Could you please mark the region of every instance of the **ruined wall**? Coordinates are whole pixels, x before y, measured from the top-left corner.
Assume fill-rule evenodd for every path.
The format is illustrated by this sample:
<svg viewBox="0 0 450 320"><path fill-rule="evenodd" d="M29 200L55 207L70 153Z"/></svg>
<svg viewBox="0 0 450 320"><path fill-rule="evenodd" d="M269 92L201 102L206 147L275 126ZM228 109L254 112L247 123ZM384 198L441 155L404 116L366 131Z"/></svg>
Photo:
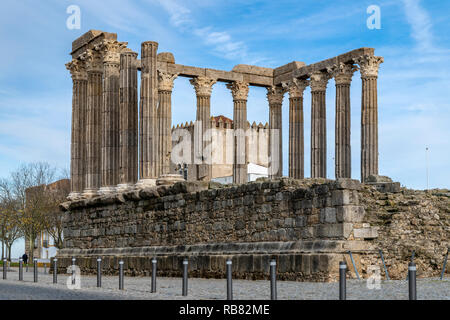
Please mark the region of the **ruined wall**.
<svg viewBox="0 0 450 320"><path fill-rule="evenodd" d="M375 246L383 251L384 256L390 277L394 279L405 279L407 274L407 261L409 261L414 249L418 276L423 277L439 276L442 268L445 255L450 245L450 190L432 190L428 192L401 188L400 192L392 193L379 192L373 187L363 185L360 191L360 203L365 209L367 220L378 231L378 237L373 240ZM364 264L369 264L369 258ZM447 266L448 274L450 272Z"/></svg>

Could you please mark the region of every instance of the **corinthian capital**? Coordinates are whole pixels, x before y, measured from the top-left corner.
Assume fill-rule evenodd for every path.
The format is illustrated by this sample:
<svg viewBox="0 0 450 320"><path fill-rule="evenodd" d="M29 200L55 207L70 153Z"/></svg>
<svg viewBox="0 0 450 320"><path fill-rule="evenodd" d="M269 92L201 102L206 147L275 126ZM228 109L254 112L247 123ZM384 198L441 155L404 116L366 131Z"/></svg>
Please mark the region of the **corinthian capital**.
<svg viewBox="0 0 450 320"><path fill-rule="evenodd" d="M269 102L269 105L276 104L282 104L283 97L286 90L282 87L276 86L269 86L271 87L267 87L267 98Z"/></svg>
<svg viewBox="0 0 450 320"><path fill-rule="evenodd" d="M194 87L197 96L211 96L212 88L212 86L218 81L215 79L200 76L190 80L190 82Z"/></svg>
<svg viewBox="0 0 450 320"><path fill-rule="evenodd" d="M79 59L75 59L64 65L66 66L66 67L70 72L73 80L87 80L87 76L86 67L84 61L78 60Z"/></svg>
<svg viewBox="0 0 450 320"><path fill-rule="evenodd" d="M248 83L241 81L234 81L234 82L227 84L227 88L231 90L233 98L233 100L247 100L249 90Z"/></svg>
<svg viewBox="0 0 450 320"><path fill-rule="evenodd" d="M282 83L283 88L288 91L290 99L291 98L298 98L303 97L303 93L305 89L309 84L309 80L306 80L294 78L291 81Z"/></svg>
<svg viewBox="0 0 450 320"><path fill-rule="evenodd" d="M158 70L157 72L158 74L158 90L161 91L172 91L173 87L173 83L175 79L178 75L178 73L174 74L163 72Z"/></svg>
<svg viewBox="0 0 450 320"><path fill-rule="evenodd" d="M80 59L85 62L86 66L87 72L102 72L103 68L103 61L101 53L99 51L92 49L87 49L84 53L80 55Z"/></svg>
<svg viewBox="0 0 450 320"><path fill-rule="evenodd" d="M327 86L328 81L331 77L331 76L328 72L316 71L317 72L313 72L310 76L310 84L311 90L312 92L317 91L325 91Z"/></svg>
<svg viewBox="0 0 450 320"><path fill-rule="evenodd" d="M384 61L383 57L373 56L369 55L365 55L354 59L355 63L357 63L360 67L361 78L370 77L377 77L378 73L379 65L384 62Z"/></svg>
<svg viewBox="0 0 450 320"><path fill-rule="evenodd" d="M95 50L99 51L102 55L103 59L103 63L108 64L119 64L120 62L120 54L126 47L128 43L126 42L120 42L116 40L105 39L102 42L95 46Z"/></svg>
<svg viewBox="0 0 450 320"><path fill-rule="evenodd" d="M328 73L330 73L335 79L336 84L350 84L352 79L353 73L359 69L358 67L352 64L348 64L344 63L339 63L327 68Z"/></svg>

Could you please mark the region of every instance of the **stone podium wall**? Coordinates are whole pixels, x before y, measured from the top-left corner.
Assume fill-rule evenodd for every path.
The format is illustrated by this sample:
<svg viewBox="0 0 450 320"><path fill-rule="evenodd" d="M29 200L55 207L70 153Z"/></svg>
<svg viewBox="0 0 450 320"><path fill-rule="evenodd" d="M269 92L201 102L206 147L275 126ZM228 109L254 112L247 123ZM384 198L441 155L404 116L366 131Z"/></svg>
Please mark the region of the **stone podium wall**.
<svg viewBox="0 0 450 320"><path fill-rule="evenodd" d="M178 183L172 187L161 186L117 195L110 195L90 200L85 200L71 203L64 231L66 248L111 248L155 246L189 245L203 243L277 241L293 241L301 239L348 239L353 236L353 227L361 227L365 211L359 204L358 192L359 183L353 179L340 183L333 182L308 186L292 181L257 182L228 188L208 189L208 184L194 182ZM189 188L206 189L196 192L189 192Z"/></svg>
<svg viewBox="0 0 450 320"><path fill-rule="evenodd" d="M356 254L370 251L366 239L376 237L376 233L364 220L364 209L359 204L358 190L362 187L357 180L341 179L334 181L322 179L306 180L281 179L262 181L224 187L214 183L200 182L180 182L170 187L161 186L66 203L63 208L67 211L64 231L65 247L59 254L60 261L64 266L64 259L70 260L71 256L79 257L77 262L85 273L95 270L94 256L104 256L112 264L115 258L107 257L125 257L129 266L128 271L133 274L145 274L149 257L158 256L160 263L160 273L167 275L177 275L181 269L177 267L182 258L187 256L193 259L192 274L199 276L220 276L226 257L233 257L242 270L235 275L242 278L261 278L267 273L269 258L273 257L279 260L282 278L297 279L330 280L337 269L338 262L350 247ZM222 266L214 270L214 264Z"/></svg>

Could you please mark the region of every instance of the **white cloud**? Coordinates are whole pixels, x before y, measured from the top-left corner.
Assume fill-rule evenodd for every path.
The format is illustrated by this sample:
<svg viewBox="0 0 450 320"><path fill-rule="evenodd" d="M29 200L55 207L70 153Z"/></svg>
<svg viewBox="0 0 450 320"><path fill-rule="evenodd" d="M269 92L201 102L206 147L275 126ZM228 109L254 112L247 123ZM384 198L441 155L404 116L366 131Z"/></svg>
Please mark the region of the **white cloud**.
<svg viewBox="0 0 450 320"><path fill-rule="evenodd" d="M433 44L432 23L427 11L420 6L420 0L403 0L404 8L407 20L411 27L411 35L413 39L417 42L417 47L422 50L429 51L433 51L434 49Z"/></svg>
<svg viewBox="0 0 450 320"><path fill-rule="evenodd" d="M170 16L170 23L174 26L178 28L183 32L191 32L202 40L204 44L211 47L212 53L229 60L234 60L243 63L253 64L264 61L269 61L266 58L257 56L248 53L248 49L246 45L243 41L237 41L233 39L229 32L221 30L217 30L212 26L198 26L198 23L192 18L190 10L175 0L156 0Z"/></svg>

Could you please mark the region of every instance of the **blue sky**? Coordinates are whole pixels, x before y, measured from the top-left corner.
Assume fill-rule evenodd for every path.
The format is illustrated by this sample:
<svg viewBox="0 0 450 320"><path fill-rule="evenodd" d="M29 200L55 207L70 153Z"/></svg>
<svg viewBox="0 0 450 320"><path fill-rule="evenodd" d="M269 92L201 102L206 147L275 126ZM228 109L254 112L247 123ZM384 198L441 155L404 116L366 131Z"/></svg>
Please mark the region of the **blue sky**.
<svg viewBox="0 0 450 320"><path fill-rule="evenodd" d="M450 36L449 1L426 0L368 1L255 1L157 0L125 1L23 0L3 2L0 14L0 38L2 46L0 53L0 176L4 177L21 162L46 161L57 166L68 168L70 156L71 78L64 65L70 60L71 42L91 28L117 33L119 41L127 41L131 49L140 53L140 43L148 40L159 41L159 51L171 51L174 55L177 63L218 69L231 70L234 65L242 63L270 67L276 67L294 60L312 63L361 47L374 47L376 55L383 56L385 61L380 68L378 84L379 104L379 160L380 174L387 175L410 188L426 189L425 147L429 148L429 187L450 187L449 159L450 155ZM178 78L175 82L173 97L173 124L195 120L195 93L187 78ZM360 115L361 81L358 71L352 81L352 177L360 179ZM328 177L334 177L334 81L330 80L327 91ZM248 121L268 122L268 108L265 89L251 87L248 103ZM223 83L213 87L212 113L232 117L232 95ZM305 117L305 174L309 177L310 91L306 88L304 101ZM71 5L79 5L81 12L81 29L73 30L66 28L67 8ZM367 29L366 22L369 15L366 11L370 5L378 5L381 10L381 29ZM287 175L288 121L288 95L283 102L284 175Z"/></svg>

